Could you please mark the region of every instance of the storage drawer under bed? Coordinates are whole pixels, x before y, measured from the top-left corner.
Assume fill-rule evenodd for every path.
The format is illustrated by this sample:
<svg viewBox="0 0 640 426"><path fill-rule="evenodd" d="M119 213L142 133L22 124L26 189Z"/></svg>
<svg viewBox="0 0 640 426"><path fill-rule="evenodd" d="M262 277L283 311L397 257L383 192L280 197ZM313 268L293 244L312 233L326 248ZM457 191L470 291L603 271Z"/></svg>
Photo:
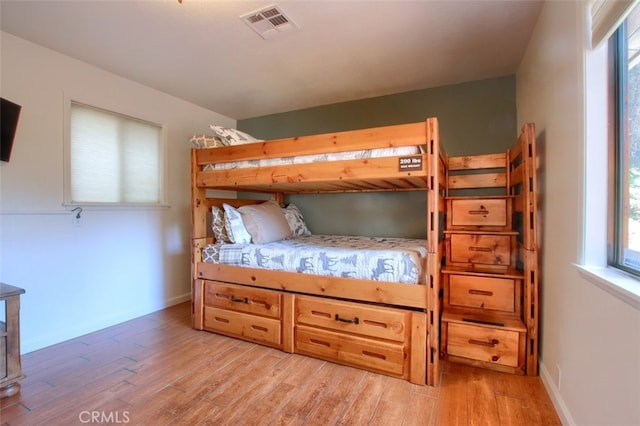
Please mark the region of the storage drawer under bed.
<svg viewBox="0 0 640 426"><path fill-rule="evenodd" d="M364 368L401 376L405 375L405 347L401 344L381 341L310 327L298 325L295 331L295 352Z"/></svg>
<svg viewBox="0 0 640 426"><path fill-rule="evenodd" d="M204 288L204 302L205 306L216 307L245 313L265 316L280 319L281 293L271 290L266 290L250 287L217 282L213 281L205 281Z"/></svg>
<svg viewBox="0 0 640 426"><path fill-rule="evenodd" d="M245 338L255 341L271 345L281 345L281 321L274 319L206 306L204 309L204 328L208 330Z"/></svg>
<svg viewBox="0 0 640 426"><path fill-rule="evenodd" d="M362 304L310 297L298 296L295 303L295 310L296 324L301 324L371 337L401 342L406 341L409 331L410 314L406 311L384 308Z"/></svg>

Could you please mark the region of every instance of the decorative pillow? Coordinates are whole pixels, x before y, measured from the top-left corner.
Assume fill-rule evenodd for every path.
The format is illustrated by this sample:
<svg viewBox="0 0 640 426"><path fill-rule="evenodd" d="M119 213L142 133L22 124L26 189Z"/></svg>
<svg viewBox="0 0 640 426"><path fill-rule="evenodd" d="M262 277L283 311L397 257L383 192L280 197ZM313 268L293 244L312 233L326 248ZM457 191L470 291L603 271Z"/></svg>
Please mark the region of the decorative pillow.
<svg viewBox="0 0 640 426"><path fill-rule="evenodd" d="M262 140L254 138L254 137L236 129L222 127L222 126L211 125L209 126L220 139L228 145L234 146L262 141Z"/></svg>
<svg viewBox="0 0 640 426"><path fill-rule="evenodd" d="M307 236L312 234L307 227L301 212L297 206L293 204L289 204L287 207L282 209L291 231L291 236L295 237L300 236Z"/></svg>
<svg viewBox="0 0 640 426"><path fill-rule="evenodd" d="M251 243L251 235L247 231L243 222L241 214L238 210L224 202L223 206L225 213L225 223L229 239L234 243Z"/></svg>
<svg viewBox="0 0 640 426"><path fill-rule="evenodd" d="M228 146L228 143L225 143L223 140L216 136L212 136L204 134L200 134L198 135L193 135L190 140L191 146L198 149L207 148L212 148L217 147Z"/></svg>
<svg viewBox="0 0 640 426"><path fill-rule="evenodd" d="M242 215L242 219L247 230L251 236L253 242L259 244L282 240L291 237L291 231L283 212L279 205L275 201L271 200L261 204L242 206L238 210Z"/></svg>
<svg viewBox="0 0 640 426"><path fill-rule="evenodd" d="M217 243L227 243L231 242L231 241L227 232L225 220L225 215L223 209L212 205L212 230Z"/></svg>
<svg viewBox="0 0 640 426"><path fill-rule="evenodd" d="M202 261L206 263L211 263L218 264L220 256L220 244L211 244L204 247L202 254Z"/></svg>

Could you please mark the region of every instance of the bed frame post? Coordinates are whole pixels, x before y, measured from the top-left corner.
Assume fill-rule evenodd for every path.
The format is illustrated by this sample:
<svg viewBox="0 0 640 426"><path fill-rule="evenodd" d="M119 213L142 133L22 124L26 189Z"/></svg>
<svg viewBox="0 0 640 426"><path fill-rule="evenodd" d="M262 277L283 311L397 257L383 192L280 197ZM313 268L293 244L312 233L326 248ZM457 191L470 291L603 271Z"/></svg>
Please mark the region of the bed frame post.
<svg viewBox="0 0 640 426"><path fill-rule="evenodd" d="M440 220L440 213L444 208L443 194L441 190L441 174L446 173L443 169L443 163L440 159L440 146L438 122L436 118L429 118L426 122L426 137L428 156L429 178L427 199L427 229L428 251L427 266L428 274L426 307L428 307L427 313L426 378L426 383L432 386L437 385L437 379L439 375L439 341L440 303L439 299L440 289L440 243L439 238Z"/></svg>
<svg viewBox="0 0 640 426"><path fill-rule="evenodd" d="M197 280L197 266L201 259L202 241L207 237L206 226L206 217L208 209L206 201L206 189L200 187L196 184L199 167L197 161L196 149L191 149L191 201L192 205L191 214L191 258L192 306L192 326L198 329L202 329L202 297L197 297L201 292L202 283Z"/></svg>

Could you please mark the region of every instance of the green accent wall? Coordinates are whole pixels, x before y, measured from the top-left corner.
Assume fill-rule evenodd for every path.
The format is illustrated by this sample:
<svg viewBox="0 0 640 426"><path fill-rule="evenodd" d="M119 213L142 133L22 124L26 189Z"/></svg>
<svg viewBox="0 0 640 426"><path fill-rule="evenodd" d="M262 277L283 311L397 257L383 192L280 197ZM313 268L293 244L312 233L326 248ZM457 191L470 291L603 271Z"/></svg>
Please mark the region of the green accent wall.
<svg viewBox="0 0 640 426"><path fill-rule="evenodd" d="M238 129L262 139L274 139L423 121L429 117L437 117L439 121L441 144L447 154L452 156L481 154L506 151L513 143L517 135L516 123L515 76L495 78L334 104L241 120L237 122ZM318 234L385 236L424 238L426 234L426 194L422 192L400 192L396 193L355 193L312 195L292 195L287 197L287 202L294 202L301 210L312 232Z"/></svg>

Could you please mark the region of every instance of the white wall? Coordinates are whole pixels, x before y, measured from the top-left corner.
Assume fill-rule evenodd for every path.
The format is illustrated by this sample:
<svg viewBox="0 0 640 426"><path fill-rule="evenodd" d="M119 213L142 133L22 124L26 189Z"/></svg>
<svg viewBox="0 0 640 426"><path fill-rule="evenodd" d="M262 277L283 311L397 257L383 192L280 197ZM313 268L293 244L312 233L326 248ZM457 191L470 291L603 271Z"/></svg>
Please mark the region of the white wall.
<svg viewBox="0 0 640 426"><path fill-rule="evenodd" d="M583 241L585 175L585 94L585 2L546 2L516 77L518 124L532 121L536 123L539 163L539 180L542 236L541 375L565 424L592 425L640 425L640 311L581 277L575 264L580 261ZM584 239L588 241L590 232L587 228ZM558 381L558 367L562 372Z"/></svg>
<svg viewBox="0 0 640 426"><path fill-rule="evenodd" d="M190 217L189 135L196 133L206 133L208 124L235 126L234 120L133 82L5 33L0 33L2 46L0 85L1 95L23 106L11 161L0 165L0 281L25 288L21 312L21 344L24 353L68 339L190 299L190 264L189 255ZM168 196L170 207L165 209L84 209L80 226L73 226L71 213L62 206L63 184L63 96L70 96L80 101L166 125L168 132Z"/></svg>

